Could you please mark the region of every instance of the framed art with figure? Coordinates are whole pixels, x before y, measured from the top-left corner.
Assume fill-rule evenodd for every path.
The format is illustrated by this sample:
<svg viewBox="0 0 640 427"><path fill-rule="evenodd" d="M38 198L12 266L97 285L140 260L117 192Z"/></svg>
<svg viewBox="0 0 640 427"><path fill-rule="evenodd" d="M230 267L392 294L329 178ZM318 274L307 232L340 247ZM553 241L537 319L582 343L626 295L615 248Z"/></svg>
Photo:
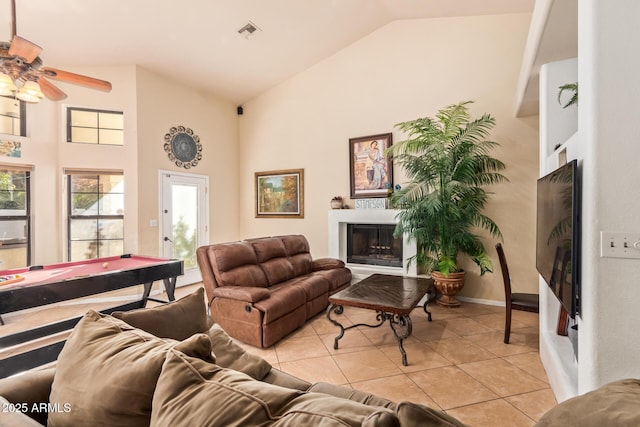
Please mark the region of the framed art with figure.
<svg viewBox="0 0 640 427"><path fill-rule="evenodd" d="M384 151L392 145L392 133L387 133L349 139L350 151L350 176L351 198L364 198L387 197L391 191L393 186L393 172L392 163L390 159L384 156Z"/></svg>
<svg viewBox="0 0 640 427"><path fill-rule="evenodd" d="M304 218L304 169L291 169L255 173L255 188L256 218Z"/></svg>

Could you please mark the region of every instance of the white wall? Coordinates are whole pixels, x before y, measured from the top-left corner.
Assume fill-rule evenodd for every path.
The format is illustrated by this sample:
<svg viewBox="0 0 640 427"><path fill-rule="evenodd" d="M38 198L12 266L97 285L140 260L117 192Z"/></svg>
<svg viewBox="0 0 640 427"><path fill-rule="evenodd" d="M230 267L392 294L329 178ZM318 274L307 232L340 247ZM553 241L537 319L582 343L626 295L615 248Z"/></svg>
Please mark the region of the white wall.
<svg viewBox="0 0 640 427"><path fill-rule="evenodd" d="M585 147L583 166L583 243L582 320L580 335L579 392L583 393L615 379L629 377L640 378L640 365L637 361L640 350L640 316L636 315L640 298L638 279L640 275L640 260L600 258L600 231L627 232L639 232L640 228L638 221L640 170L637 166L640 150L637 106L640 101L640 85L637 73L640 66L640 57L634 54L640 46L640 29L636 22L640 12L640 2L633 0L582 0L579 4L579 79L580 95L578 119L580 141Z"/></svg>
<svg viewBox="0 0 640 427"><path fill-rule="evenodd" d="M393 129L396 123L434 114L439 108L465 100L476 100L471 109L475 117L487 111L497 118L497 125L492 137L503 145L494 155L505 162L510 182L496 187L487 212L501 226L512 272L522 292L537 292L537 282L534 259L535 239L535 181L538 163L538 139L537 118L515 119L512 112L513 100L531 14L394 21L244 105L244 115L240 117L240 229L242 238L296 232L303 233L309 238L314 256L327 256L327 214L331 198L336 195L349 196L349 138L393 131L394 141L400 141L404 136ZM293 168L305 168L305 219L263 219L254 217L254 172ZM468 264L467 269L472 273L463 292L464 296L500 301L504 298L500 273L479 277L477 269ZM491 240L487 242L489 252L497 266L497 257ZM395 183L404 181L399 171L395 169Z"/></svg>
<svg viewBox="0 0 640 427"><path fill-rule="evenodd" d="M558 100L558 92L561 85L576 82L578 78L578 60L575 58L567 60L544 64L540 71L540 176L544 176L561 166L560 155L564 150L566 162L577 158L581 167L585 151L577 134L578 123L577 119L578 107L574 105L563 109ZM558 336L557 331L560 303L544 279L540 276L539 283L540 307L540 321L539 325L540 339L540 356L555 394L557 401L561 402L578 394L578 366L572 345L567 336ZM568 99L571 94L567 94L562 99Z"/></svg>
<svg viewBox="0 0 640 427"><path fill-rule="evenodd" d="M594 389L617 379L640 377L640 367L636 361L640 350L640 317L635 315L640 297L637 279L640 275L640 260L601 257L601 231L638 233L640 229L638 222L640 170L636 167L639 156L637 105L640 100L640 85L637 78L640 59L630 54L640 47L640 30L635 24L635 17L640 16L640 3L633 0L584 0L579 3L579 59L547 64L541 73L541 153L548 153L554 135L570 134L570 128L559 126L556 120L566 123L576 119L566 115L553 100L559 84L579 81L579 102L577 110L578 133L566 143L568 159L578 158L582 174L581 314L579 318L578 360L574 359L567 339L557 336L552 328L557 320L557 302L551 293L546 291L546 284L541 283L541 356L553 388L559 401ZM554 155L544 161L541 157L541 174L558 166ZM550 107L550 123L542 111Z"/></svg>

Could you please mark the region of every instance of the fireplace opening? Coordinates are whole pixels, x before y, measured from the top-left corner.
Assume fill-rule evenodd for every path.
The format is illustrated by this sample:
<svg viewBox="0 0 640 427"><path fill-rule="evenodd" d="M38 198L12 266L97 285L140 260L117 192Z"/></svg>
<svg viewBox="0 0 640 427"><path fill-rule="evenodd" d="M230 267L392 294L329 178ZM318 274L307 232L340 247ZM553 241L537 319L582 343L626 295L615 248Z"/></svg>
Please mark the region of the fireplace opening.
<svg viewBox="0 0 640 427"><path fill-rule="evenodd" d="M402 238L394 238L393 233L395 228L395 224L347 224L347 262L349 263L397 267L403 267L403 258L402 249L403 245Z"/></svg>

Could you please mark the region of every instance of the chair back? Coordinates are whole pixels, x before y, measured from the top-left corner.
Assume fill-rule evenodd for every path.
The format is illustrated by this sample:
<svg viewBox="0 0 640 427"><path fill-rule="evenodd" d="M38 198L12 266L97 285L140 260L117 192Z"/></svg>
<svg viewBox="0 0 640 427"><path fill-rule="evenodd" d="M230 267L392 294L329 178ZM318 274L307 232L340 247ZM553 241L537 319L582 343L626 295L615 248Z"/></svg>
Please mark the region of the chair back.
<svg viewBox="0 0 640 427"><path fill-rule="evenodd" d="M509 271L504 251L501 243L496 243L495 247L498 254L502 274L503 278L505 293L505 301L508 305L511 300L511 284Z"/></svg>

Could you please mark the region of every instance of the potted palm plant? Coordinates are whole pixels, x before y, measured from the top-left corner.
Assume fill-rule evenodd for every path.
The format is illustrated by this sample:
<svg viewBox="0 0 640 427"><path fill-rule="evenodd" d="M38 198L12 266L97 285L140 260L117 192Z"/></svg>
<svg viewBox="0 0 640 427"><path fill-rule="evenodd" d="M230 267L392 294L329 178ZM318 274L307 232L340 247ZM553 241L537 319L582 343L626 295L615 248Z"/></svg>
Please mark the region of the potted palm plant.
<svg viewBox="0 0 640 427"><path fill-rule="evenodd" d="M403 168L409 181L391 196L391 205L400 209L395 236L407 235L409 239L417 241L418 253L408 260L409 264L416 262L432 275L437 288L443 296L437 303L446 306L453 307L461 305L454 295L464 286L465 273L458 265L458 254L466 254L479 266L481 275L492 271L492 263L485 250L481 238L476 232L481 229L487 230L491 236L502 238L497 224L482 212L490 194L482 187L504 181L506 177L500 173L506 167L502 162L490 156L489 152L499 144L486 139L495 124L495 119L487 114L472 120L468 112L469 100L438 110L435 118L427 117L397 124L396 127L406 134L408 139L395 144L387 150L387 155L391 156L395 164Z"/></svg>

